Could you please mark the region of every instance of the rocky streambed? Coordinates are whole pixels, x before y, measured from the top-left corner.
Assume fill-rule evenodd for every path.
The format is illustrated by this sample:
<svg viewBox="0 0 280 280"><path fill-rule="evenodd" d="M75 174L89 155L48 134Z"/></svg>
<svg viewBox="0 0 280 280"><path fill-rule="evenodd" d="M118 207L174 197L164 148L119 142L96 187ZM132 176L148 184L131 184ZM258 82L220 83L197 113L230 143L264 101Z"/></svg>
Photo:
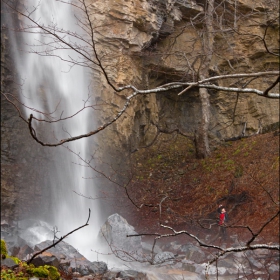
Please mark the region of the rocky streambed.
<svg viewBox="0 0 280 280"><path fill-rule="evenodd" d="M90 261L71 245L63 241L34 258L32 262L35 266L50 265L57 267L61 274L62 279L94 279L111 280L116 279L135 280L202 279L206 279L205 270L208 263L213 257L215 253L201 247L194 243L187 243L183 244L178 241L174 240L163 245L154 244L142 240L142 237L137 235L134 229L124 218L117 214L113 214L109 217L100 230L96 245L98 249L100 260ZM223 279L268 279L279 279L279 255L267 250L259 249L254 251L238 252L232 252L226 255L213 264L208 271L208 279ZM53 244L54 240L54 234L51 227L47 223L31 220L26 220L15 223L1 222L1 238L5 240L9 251L9 255L27 261L37 252ZM16 263L11 259L3 259L0 266L16 267ZM232 237L235 246L240 246ZM104 253L110 251L111 253Z"/></svg>

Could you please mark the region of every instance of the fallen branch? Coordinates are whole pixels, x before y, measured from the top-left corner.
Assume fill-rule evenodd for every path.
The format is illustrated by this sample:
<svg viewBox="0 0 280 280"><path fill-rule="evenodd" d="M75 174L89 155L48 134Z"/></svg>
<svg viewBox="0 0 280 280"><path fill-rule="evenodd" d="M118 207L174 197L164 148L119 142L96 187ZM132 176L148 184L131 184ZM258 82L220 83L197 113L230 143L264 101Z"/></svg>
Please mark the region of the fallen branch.
<svg viewBox="0 0 280 280"><path fill-rule="evenodd" d="M54 247L64 239L71 234L80 229L90 224L87 223L89 222L91 210L89 208L89 215L87 220L85 224L75 229L63 236L57 241L55 242L51 245L36 253L27 261L27 264L30 264L35 257L41 254L47 250L53 247Z"/></svg>

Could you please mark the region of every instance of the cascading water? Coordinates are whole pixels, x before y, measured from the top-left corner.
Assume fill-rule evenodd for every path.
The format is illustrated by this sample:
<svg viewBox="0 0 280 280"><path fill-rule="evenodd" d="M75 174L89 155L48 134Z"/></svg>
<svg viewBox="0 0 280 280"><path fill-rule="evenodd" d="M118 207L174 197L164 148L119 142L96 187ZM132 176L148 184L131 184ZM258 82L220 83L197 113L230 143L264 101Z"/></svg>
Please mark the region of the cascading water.
<svg viewBox="0 0 280 280"><path fill-rule="evenodd" d="M50 40L49 36L42 34L42 30L31 28L28 32L22 33L25 44L15 47L18 51L15 55L16 65L22 84L22 102L26 105L25 112L28 117L31 113L38 118L47 118L39 112L54 112L51 116L57 118L71 116L86 105L90 104L92 94L89 89L89 75L84 68L79 66L69 67L69 63L64 62L70 57L74 60L79 60L78 55L73 51L64 48L50 51L47 56L42 55L44 50L53 48L53 39ZM74 233L65 240L76 248L89 259L93 259L94 238L100 227L98 201L87 199L76 194L95 197L95 190L93 181L84 179L91 176L78 158L77 154L85 160L88 156L88 139L81 139L62 146L48 149L55 149L55 157L48 170L48 180L42 188L48 188L51 193L51 206L48 213L43 213L41 219L47 221L58 228L60 237L65 234L82 225L86 222L90 207L91 211L90 225ZM71 5L52 0L32 2L32 7L25 0L28 11L32 11L31 17L43 26L54 26L75 32L82 32L78 29ZM84 110L70 119L49 125L45 123L34 122L34 128L40 131L44 130L44 140L53 143L61 139L79 135L88 131L88 123L94 126L93 116L88 114L89 110ZM74 40L65 34L60 34L67 41ZM24 19L25 24L30 27L31 22ZM35 108L37 112L33 110L27 108ZM78 44L83 43L79 40Z"/></svg>

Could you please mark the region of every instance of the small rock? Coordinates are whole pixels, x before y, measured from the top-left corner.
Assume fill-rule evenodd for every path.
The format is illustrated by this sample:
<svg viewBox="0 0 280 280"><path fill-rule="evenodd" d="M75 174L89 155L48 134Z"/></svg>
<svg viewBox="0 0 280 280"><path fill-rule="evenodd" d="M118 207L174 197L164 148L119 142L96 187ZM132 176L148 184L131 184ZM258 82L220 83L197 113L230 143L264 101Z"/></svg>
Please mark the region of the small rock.
<svg viewBox="0 0 280 280"><path fill-rule="evenodd" d="M229 259L220 259L222 260L218 260L218 267L221 268L219 267L231 268L235 268L236 266L235 262L233 261L235 260Z"/></svg>
<svg viewBox="0 0 280 280"><path fill-rule="evenodd" d="M81 276L82 275L78 272L73 272L73 277L75 277L80 278Z"/></svg>
<svg viewBox="0 0 280 280"><path fill-rule="evenodd" d="M182 169L179 169L178 172L179 175L184 175L185 173L186 172Z"/></svg>
<svg viewBox="0 0 280 280"><path fill-rule="evenodd" d="M275 272L279 272L279 263L278 265L272 264L271 264L268 269L269 273L271 274Z"/></svg>
<svg viewBox="0 0 280 280"><path fill-rule="evenodd" d="M118 274L119 274L119 271L108 271L103 275L102 280L114 280L116 279Z"/></svg>
<svg viewBox="0 0 280 280"><path fill-rule="evenodd" d="M85 276L84 276L78 279L85 280L94 280L95 278L95 276L89 275Z"/></svg>
<svg viewBox="0 0 280 280"><path fill-rule="evenodd" d="M251 264L260 269L261 268L263 267L263 264L259 261L254 258L255 257L250 256L246 258L250 261Z"/></svg>
<svg viewBox="0 0 280 280"><path fill-rule="evenodd" d="M126 271L122 271L117 274L117 278L124 280L146 280L147 278L145 274L141 272L139 272L132 270L124 270Z"/></svg>
<svg viewBox="0 0 280 280"><path fill-rule="evenodd" d="M192 264L188 263L184 263L182 266L183 269L187 271L194 272L196 271L196 267Z"/></svg>
<svg viewBox="0 0 280 280"><path fill-rule="evenodd" d="M8 222L6 220L2 220L1 223L1 230L3 226L3 228L7 227L8 228L10 226Z"/></svg>

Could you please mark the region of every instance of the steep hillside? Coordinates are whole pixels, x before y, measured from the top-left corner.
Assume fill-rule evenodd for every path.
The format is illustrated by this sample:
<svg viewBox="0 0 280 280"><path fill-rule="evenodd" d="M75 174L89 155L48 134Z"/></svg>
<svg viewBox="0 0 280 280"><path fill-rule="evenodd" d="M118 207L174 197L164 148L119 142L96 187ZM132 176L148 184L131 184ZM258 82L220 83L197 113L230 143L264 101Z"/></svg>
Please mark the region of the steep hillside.
<svg viewBox="0 0 280 280"><path fill-rule="evenodd" d="M135 226L137 231L143 233L152 233L160 231L159 222L181 230L188 229L202 238L209 234L213 237L218 233L217 218L217 208L219 204L225 205L230 217L229 225L234 227L228 229L229 236L236 234L243 240L245 236L251 236L248 230L241 228L236 228L237 225L248 226L255 232L279 210L279 132L272 132L265 134L259 135L231 142L225 142L214 151L210 158L203 160L197 160L194 156L195 152L192 144L182 137L173 135L165 136L158 140L155 146L143 149L133 155L134 163L133 178L127 189L130 196L139 208L135 208L134 215L126 214L129 221ZM261 235L267 238L267 242L278 241L279 225L279 217L270 222Z"/></svg>

